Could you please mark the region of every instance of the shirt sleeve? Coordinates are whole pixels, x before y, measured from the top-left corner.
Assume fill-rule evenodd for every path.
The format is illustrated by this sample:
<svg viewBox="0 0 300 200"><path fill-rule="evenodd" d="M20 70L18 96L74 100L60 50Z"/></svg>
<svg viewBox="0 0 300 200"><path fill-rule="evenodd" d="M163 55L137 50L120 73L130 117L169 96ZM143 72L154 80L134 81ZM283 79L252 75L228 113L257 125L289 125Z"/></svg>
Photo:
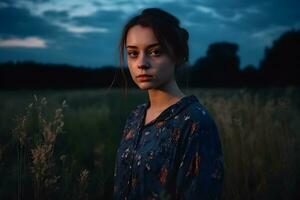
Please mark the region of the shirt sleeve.
<svg viewBox="0 0 300 200"><path fill-rule="evenodd" d="M125 123L122 130L122 134L120 140L116 154L114 169L114 175L113 179L114 183L113 192L113 199L120 199L125 198L123 196L127 188L127 182L126 176L128 176L127 170L128 171L127 165L125 168L123 163L121 157L124 152L127 158L128 154L129 156L129 151L123 148L121 148L121 145L125 139L133 136L130 132L131 124L134 120L134 115L135 117L136 110L135 110L130 113L126 119Z"/></svg>
<svg viewBox="0 0 300 200"><path fill-rule="evenodd" d="M187 141L178 171L176 179L176 189L177 187L176 196L180 199L199 199L203 200L210 199L220 199L223 185L224 164L220 141L217 128L213 120L205 120L205 123L193 122L188 130Z"/></svg>

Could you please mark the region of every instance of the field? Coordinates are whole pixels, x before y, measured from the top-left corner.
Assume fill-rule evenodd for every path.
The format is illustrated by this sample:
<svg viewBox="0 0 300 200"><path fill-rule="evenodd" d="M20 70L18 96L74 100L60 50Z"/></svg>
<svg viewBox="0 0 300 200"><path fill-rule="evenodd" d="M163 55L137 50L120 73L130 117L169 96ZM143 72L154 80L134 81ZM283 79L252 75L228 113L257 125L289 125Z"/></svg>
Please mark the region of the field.
<svg viewBox="0 0 300 200"><path fill-rule="evenodd" d="M46 91L0 91L0 199L112 199L113 175L116 149L119 143L126 117L135 106L147 100L147 93L135 90L129 90L126 96L123 90L110 90L92 89L94 90ZM193 89L185 90L185 94L195 94L202 104L206 106L216 121L220 134L225 161L225 181L223 193L223 199L237 200L242 199L299 199L300 177L299 145L300 141L300 89L292 87L286 88L258 89Z"/></svg>

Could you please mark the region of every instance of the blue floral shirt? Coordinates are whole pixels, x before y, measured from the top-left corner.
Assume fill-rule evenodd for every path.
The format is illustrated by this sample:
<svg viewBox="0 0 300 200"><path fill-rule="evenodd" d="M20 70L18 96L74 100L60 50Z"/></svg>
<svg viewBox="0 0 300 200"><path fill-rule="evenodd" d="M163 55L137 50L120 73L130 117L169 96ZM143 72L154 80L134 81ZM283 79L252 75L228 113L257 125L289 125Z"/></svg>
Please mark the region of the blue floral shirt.
<svg viewBox="0 0 300 200"><path fill-rule="evenodd" d="M146 111L149 106L149 101L136 107L128 117L123 131L123 135L117 152L114 177L114 199L220 199L224 177L224 163L222 150L217 128L213 120L205 108L200 104L198 100L193 94L182 98L177 102L166 109L155 119L144 125Z"/></svg>

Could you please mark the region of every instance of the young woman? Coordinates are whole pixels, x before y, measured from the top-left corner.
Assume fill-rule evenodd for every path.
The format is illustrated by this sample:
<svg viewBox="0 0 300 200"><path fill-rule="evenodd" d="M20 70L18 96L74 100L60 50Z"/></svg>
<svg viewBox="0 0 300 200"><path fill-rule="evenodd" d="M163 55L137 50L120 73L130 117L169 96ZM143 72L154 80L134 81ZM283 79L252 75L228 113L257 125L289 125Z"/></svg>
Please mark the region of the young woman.
<svg viewBox="0 0 300 200"><path fill-rule="evenodd" d="M123 62L125 51L127 55L127 63L133 80L140 89L148 91L149 101L136 107L128 117L123 132L123 137L120 143L117 153L114 180L114 199L219 199L221 194L223 182L223 157L220 140L215 123L207 111L199 102L194 95L185 95L179 88L175 79L176 69L184 64L188 59L189 54L188 43L188 32L180 26L179 20L172 15L160 9L154 8L144 9L139 15L132 18L124 27L120 45L120 57Z"/></svg>

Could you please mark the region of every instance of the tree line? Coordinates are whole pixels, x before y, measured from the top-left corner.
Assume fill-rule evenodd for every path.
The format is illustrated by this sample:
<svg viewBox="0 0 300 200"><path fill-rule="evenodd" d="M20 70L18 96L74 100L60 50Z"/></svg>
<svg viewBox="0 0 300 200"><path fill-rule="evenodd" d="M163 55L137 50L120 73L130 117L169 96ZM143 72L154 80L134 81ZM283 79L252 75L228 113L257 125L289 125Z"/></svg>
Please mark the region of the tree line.
<svg viewBox="0 0 300 200"><path fill-rule="evenodd" d="M300 30L290 30L281 35L278 39L274 40L272 46L265 49L265 54L258 67L250 65L242 69L240 67L240 59L237 54L239 47L237 44L229 42L218 42L211 44L208 48L205 56L200 58L192 65L182 67L177 70L176 77L180 85L191 87L236 87L245 86L249 87L274 86L300 85L300 80L298 77L300 73ZM0 64L0 89L58 89L114 87L121 87L125 86L132 87L136 86L131 80L129 71L127 67L104 66L100 68L76 67L64 64L44 64L31 61L26 61L22 62L8 62Z"/></svg>

